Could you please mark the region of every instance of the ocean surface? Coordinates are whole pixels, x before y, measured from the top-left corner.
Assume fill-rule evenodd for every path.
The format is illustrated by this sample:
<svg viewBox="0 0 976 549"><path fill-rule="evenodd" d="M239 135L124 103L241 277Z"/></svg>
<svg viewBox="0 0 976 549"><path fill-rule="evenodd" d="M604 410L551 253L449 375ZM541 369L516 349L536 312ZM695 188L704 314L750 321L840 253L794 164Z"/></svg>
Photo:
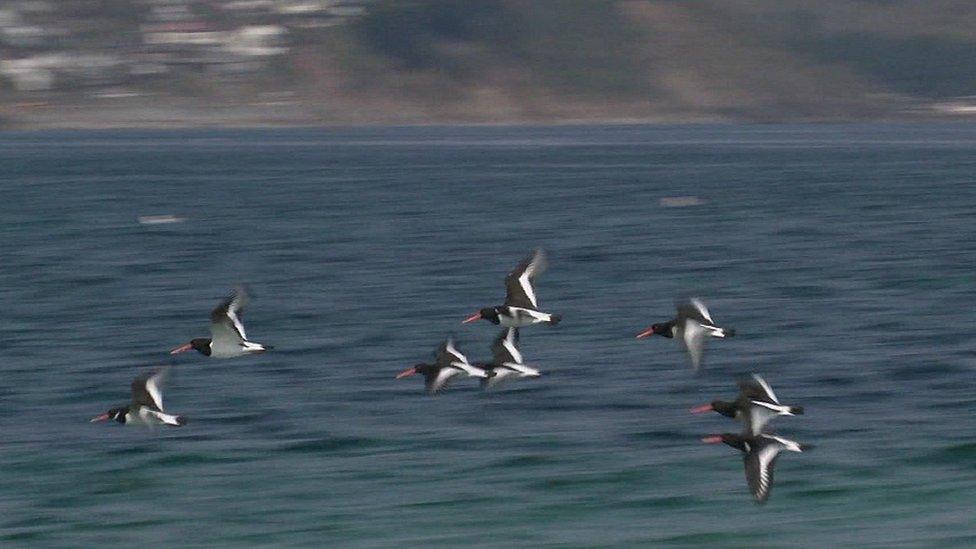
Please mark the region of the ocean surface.
<svg viewBox="0 0 976 549"><path fill-rule="evenodd" d="M976 545L976 125L884 125L511 127L3 133L0 144L0 547L103 547L416 547L791 546L960 547ZM522 353L547 375L485 395L468 379L431 398L417 377L395 380L396 373L427 358L450 333L472 360L486 360L497 328L486 322L459 324L468 314L504 299L504 275L537 246L550 252L550 268L535 284L543 309L564 315L560 326L523 329ZM764 374L784 402L806 406L805 416L776 420L778 434L816 446L810 453L781 455L769 504L753 504L737 450L699 442L703 435L737 430L738 425L716 414L692 416L689 407L736 394L735 380L752 372ZM248 282L255 293L244 319L251 339L277 346L267 355L224 361L167 352L194 337L208 337L208 313L234 284ZM718 324L737 328L736 338L711 341L697 375L675 340L633 337L650 324L671 318L676 296L703 296ZM129 400L129 383L138 373L171 364L165 409L190 418L185 428L137 428L88 420ZM172 223L147 223L144 216L176 216Z"/></svg>

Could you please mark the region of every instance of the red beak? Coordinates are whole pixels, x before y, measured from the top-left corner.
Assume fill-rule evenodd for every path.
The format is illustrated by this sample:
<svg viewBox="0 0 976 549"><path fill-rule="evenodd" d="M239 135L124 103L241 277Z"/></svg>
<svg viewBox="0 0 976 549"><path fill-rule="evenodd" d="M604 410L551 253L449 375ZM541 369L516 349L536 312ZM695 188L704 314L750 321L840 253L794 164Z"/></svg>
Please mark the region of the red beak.
<svg viewBox="0 0 976 549"><path fill-rule="evenodd" d="M418 372L417 371L417 370L414 366L403 371L396 376L396 379L398 379L412 375Z"/></svg>
<svg viewBox="0 0 976 549"><path fill-rule="evenodd" d="M482 318L481 314L482 313L478 312L465 319L462 323L468 323L476 321Z"/></svg>
<svg viewBox="0 0 976 549"><path fill-rule="evenodd" d="M714 409L711 404L704 404L706 405L697 406L690 409L690 413L698 414L708 412Z"/></svg>
<svg viewBox="0 0 976 549"><path fill-rule="evenodd" d="M173 349L170 352L171 355L173 355L188 351L192 349L192 344L188 343Z"/></svg>
<svg viewBox="0 0 976 549"><path fill-rule="evenodd" d="M722 437L717 435L711 435L702 438L701 441L708 444L722 443Z"/></svg>
<svg viewBox="0 0 976 549"><path fill-rule="evenodd" d="M641 339L650 336L654 334L653 328L649 328L644 331L638 334L637 333L636 339Z"/></svg>
<svg viewBox="0 0 976 549"><path fill-rule="evenodd" d="M108 420L110 416L109 416L108 412L104 414L100 415L90 420L90 422L99 422Z"/></svg>

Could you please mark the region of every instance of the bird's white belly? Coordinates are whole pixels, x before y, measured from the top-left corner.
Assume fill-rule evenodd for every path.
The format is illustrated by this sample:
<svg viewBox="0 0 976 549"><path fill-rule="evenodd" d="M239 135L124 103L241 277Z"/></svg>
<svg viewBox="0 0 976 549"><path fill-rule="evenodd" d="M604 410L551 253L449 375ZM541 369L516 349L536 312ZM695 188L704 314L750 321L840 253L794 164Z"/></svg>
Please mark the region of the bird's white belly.
<svg viewBox="0 0 976 549"><path fill-rule="evenodd" d="M161 422L154 414L153 412L145 407L140 406L137 412L129 411L126 418L126 425L141 426L152 426L160 424Z"/></svg>
<svg viewBox="0 0 976 549"><path fill-rule="evenodd" d="M503 315L499 316L500 324L506 327L515 328L527 326L538 323L551 321L551 317L549 314L524 308L512 307L511 310L514 316Z"/></svg>
<svg viewBox="0 0 976 549"><path fill-rule="evenodd" d="M521 377L519 373L506 368L504 368L495 370L495 375L486 380L486 388L494 388L511 379Z"/></svg>
<svg viewBox="0 0 976 549"><path fill-rule="evenodd" d="M231 358L241 356L246 353L238 342L230 343L218 340L211 343L211 357L216 358Z"/></svg>
<svg viewBox="0 0 976 549"><path fill-rule="evenodd" d="M524 321L519 318L515 318L507 316L500 316L499 319L501 325L505 327L516 328L526 326L533 323L530 321Z"/></svg>

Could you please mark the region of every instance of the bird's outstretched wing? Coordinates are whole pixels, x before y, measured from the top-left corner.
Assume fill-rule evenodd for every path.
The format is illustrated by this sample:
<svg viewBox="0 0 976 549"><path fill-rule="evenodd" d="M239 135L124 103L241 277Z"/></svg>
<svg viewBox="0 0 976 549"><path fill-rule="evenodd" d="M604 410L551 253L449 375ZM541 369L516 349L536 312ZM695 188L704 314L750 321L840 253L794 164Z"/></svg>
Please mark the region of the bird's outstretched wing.
<svg viewBox="0 0 976 549"><path fill-rule="evenodd" d="M548 264L545 252L540 249L535 251L533 255L521 262L506 278L506 296L505 305L524 308L538 309L537 298L532 283L534 278L545 271Z"/></svg>
<svg viewBox="0 0 976 549"><path fill-rule="evenodd" d="M470 364L465 355L460 352L453 338L448 338L438 349L435 354L435 364L443 368L448 367L454 362L460 362L466 364Z"/></svg>
<svg viewBox="0 0 976 549"><path fill-rule="evenodd" d="M500 332L492 344L493 364L500 365L506 363L510 363L523 364L523 358L521 353L517 346L519 339L519 328L506 328Z"/></svg>
<svg viewBox="0 0 976 549"><path fill-rule="evenodd" d="M451 367L446 367L440 369L435 372L425 375L425 388L428 394L435 394L446 388L452 379L461 373L461 370Z"/></svg>
<svg viewBox="0 0 976 549"><path fill-rule="evenodd" d="M775 462L780 450L779 443L770 443L757 448L753 448L744 456L745 472L747 481L751 492L758 503L764 503L769 497L773 484Z"/></svg>
<svg viewBox="0 0 976 549"><path fill-rule="evenodd" d="M243 341L248 340L242 321L243 310L249 302L249 292L246 286L241 285L236 287L231 295L221 302L210 314L212 339L220 339L222 335L226 338L226 332L231 331L235 337Z"/></svg>
<svg viewBox="0 0 976 549"><path fill-rule="evenodd" d="M709 312L703 301L698 298L688 298L676 301L675 305L677 310L679 319L683 318L695 320L702 324L710 326L716 326L711 317Z"/></svg>
<svg viewBox="0 0 976 549"><path fill-rule="evenodd" d="M154 371L150 371L139 376L131 383L132 395L132 402L136 408L140 406L144 406L157 411L164 411L163 404L162 386L168 373L167 368Z"/></svg>
<svg viewBox="0 0 976 549"><path fill-rule="evenodd" d="M693 369L697 372L701 366L705 343L707 336L706 331L697 321L690 319L684 319L685 324L682 335L683 339L683 343L688 353Z"/></svg>
<svg viewBox="0 0 976 549"><path fill-rule="evenodd" d="M738 383L741 395L753 400L772 403L779 404L779 400L769 384L758 374L752 374L752 379L746 380L740 380Z"/></svg>

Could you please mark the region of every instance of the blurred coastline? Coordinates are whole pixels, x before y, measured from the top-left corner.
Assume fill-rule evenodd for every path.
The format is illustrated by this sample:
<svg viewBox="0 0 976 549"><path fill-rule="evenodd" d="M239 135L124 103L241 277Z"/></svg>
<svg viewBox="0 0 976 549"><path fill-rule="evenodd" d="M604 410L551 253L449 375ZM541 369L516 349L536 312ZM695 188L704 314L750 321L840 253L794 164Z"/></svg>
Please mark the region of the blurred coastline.
<svg viewBox="0 0 976 549"><path fill-rule="evenodd" d="M10 0L0 3L0 129L160 127L213 127L387 124L778 122L860 120L973 120L976 108L976 5L956 0L926 2L831 0L814 5L766 0L730 4L716 1L540 2L467 1L398 2L379 0Z"/></svg>

